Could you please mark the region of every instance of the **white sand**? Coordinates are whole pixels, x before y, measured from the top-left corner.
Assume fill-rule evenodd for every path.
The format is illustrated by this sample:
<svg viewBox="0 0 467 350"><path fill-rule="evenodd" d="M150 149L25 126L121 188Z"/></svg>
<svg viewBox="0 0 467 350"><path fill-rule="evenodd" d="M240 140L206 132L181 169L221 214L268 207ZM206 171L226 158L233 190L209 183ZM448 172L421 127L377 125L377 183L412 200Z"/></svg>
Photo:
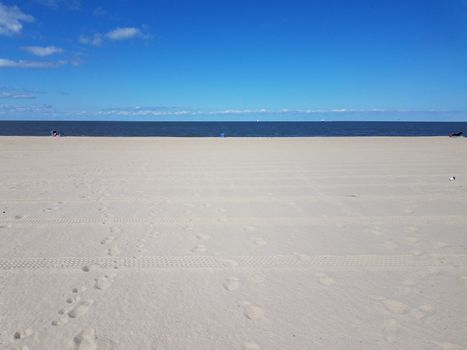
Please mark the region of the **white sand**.
<svg viewBox="0 0 467 350"><path fill-rule="evenodd" d="M0 148L0 349L60 350L295 349L467 349L467 139L429 138L191 139L157 138L29 138L1 137Z"/></svg>

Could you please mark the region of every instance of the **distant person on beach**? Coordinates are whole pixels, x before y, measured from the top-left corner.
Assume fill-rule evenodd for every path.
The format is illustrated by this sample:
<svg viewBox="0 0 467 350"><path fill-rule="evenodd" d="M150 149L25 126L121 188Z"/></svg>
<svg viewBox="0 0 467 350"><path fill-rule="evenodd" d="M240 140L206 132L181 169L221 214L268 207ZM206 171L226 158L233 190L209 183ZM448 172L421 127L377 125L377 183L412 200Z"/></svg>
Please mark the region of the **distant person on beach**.
<svg viewBox="0 0 467 350"><path fill-rule="evenodd" d="M60 135L57 130L56 131L55 129L51 131L51 136L55 137L60 136Z"/></svg>

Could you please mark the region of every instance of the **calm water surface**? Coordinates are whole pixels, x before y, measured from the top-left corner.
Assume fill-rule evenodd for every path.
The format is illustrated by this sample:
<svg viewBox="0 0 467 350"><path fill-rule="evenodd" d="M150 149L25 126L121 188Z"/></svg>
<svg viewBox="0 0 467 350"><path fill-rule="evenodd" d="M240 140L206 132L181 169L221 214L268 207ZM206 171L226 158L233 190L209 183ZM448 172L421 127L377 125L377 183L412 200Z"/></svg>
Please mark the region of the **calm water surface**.
<svg viewBox="0 0 467 350"><path fill-rule="evenodd" d="M467 122L136 122L48 121L0 121L0 136L49 136L51 130L56 129L64 136L157 136L180 137L220 137L222 133L226 137L293 137L316 136L445 136L453 132L463 131L467 132Z"/></svg>

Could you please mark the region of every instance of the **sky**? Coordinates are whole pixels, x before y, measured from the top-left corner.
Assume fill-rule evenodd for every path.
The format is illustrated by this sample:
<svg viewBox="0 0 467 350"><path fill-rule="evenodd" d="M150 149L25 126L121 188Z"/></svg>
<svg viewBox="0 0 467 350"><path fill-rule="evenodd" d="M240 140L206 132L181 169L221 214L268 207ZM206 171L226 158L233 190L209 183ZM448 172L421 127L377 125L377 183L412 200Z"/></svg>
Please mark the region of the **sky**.
<svg viewBox="0 0 467 350"><path fill-rule="evenodd" d="M467 121L467 0L289 0L285 1L241 0L156 0L152 1L120 0L91 1L79 0L32 0L16 1L0 0L0 120L44 119L49 120L370 120L412 120Z"/></svg>

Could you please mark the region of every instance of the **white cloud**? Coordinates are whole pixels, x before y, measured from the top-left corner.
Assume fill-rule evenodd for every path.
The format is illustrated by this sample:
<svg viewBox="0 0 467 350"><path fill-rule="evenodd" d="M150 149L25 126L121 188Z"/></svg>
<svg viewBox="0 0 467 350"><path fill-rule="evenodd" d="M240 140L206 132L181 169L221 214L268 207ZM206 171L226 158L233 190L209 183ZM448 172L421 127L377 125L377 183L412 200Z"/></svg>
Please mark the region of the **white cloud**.
<svg viewBox="0 0 467 350"><path fill-rule="evenodd" d="M99 33L93 34L95 35L89 36L81 35L79 38L79 42L82 44L97 46L100 46L105 40L114 41L119 41L128 40L134 38L149 38L149 36L143 34L141 30L137 28L131 27L120 27L112 30L104 34Z"/></svg>
<svg viewBox="0 0 467 350"><path fill-rule="evenodd" d="M125 40L141 36L142 34L140 30L140 29L132 27L124 27L120 28L117 28L107 33L106 32L106 37L110 40L116 41L121 40Z"/></svg>
<svg viewBox="0 0 467 350"><path fill-rule="evenodd" d="M44 57L59 53L63 53L63 49L58 47L52 46L40 47L42 46L28 46L26 47L22 47L22 49L32 54L37 56Z"/></svg>
<svg viewBox="0 0 467 350"><path fill-rule="evenodd" d="M228 116L247 115L256 116L261 115L266 117L271 116L285 116L283 115L294 116L321 115L342 115L365 114L382 114L391 113L396 114L419 113L442 113L446 112L453 113L457 111L449 110L407 110L397 109L391 110L378 108L364 109L347 109L343 108L325 109L298 109L294 110L288 109L277 109L277 110L261 108L262 109L233 109L211 110L180 109L173 107L142 107L138 106L131 108L114 108L106 109L90 112L90 114L104 116L118 116L127 117L131 116L138 117L146 117L194 116Z"/></svg>
<svg viewBox="0 0 467 350"><path fill-rule="evenodd" d="M27 105L23 106L7 105L0 105L0 115L25 115L23 114L30 115L40 115L49 114L47 115L53 114L57 111L50 105Z"/></svg>
<svg viewBox="0 0 467 350"><path fill-rule="evenodd" d="M53 68L58 67L64 65L68 63L67 61L35 61L19 60L15 61L10 59L0 58L0 68L35 68L39 69L44 68Z"/></svg>
<svg viewBox="0 0 467 350"><path fill-rule="evenodd" d="M0 3L0 35L12 36L12 35L20 33L23 27L23 23L33 22L34 18L30 15L24 13L16 6L11 6L9 7Z"/></svg>
<svg viewBox="0 0 467 350"><path fill-rule="evenodd" d="M36 0L36 2L42 5L50 8L56 10L60 8L65 8L71 10L79 10L81 5L79 0Z"/></svg>
<svg viewBox="0 0 467 350"><path fill-rule="evenodd" d="M3 87L4 88L0 88L0 99L35 99L36 97L35 93L31 91L24 89L7 88Z"/></svg>
<svg viewBox="0 0 467 350"><path fill-rule="evenodd" d="M102 34L98 33L97 33L92 36L87 36L81 35L79 38L79 42L82 44L97 46L99 46L101 45L103 41L103 37Z"/></svg>
<svg viewBox="0 0 467 350"><path fill-rule="evenodd" d="M80 110L58 110L49 105L6 105L0 104L0 116L24 116L38 118L52 116L67 119L79 118L85 120L93 120L97 118L101 120L191 120L237 120L241 121L256 120L270 121L287 120L315 121L374 120L390 120L396 118L400 120L426 120L427 115L436 116L441 121L446 118L465 120L467 111L445 110L440 109L426 110L406 110L400 109L388 110L375 108L371 109L348 109L345 113L339 110L343 108L329 109L305 109L301 110L279 109L237 109L213 110L209 111L196 109L180 109L176 107L164 106L148 107L140 106L124 108L119 108Z"/></svg>

